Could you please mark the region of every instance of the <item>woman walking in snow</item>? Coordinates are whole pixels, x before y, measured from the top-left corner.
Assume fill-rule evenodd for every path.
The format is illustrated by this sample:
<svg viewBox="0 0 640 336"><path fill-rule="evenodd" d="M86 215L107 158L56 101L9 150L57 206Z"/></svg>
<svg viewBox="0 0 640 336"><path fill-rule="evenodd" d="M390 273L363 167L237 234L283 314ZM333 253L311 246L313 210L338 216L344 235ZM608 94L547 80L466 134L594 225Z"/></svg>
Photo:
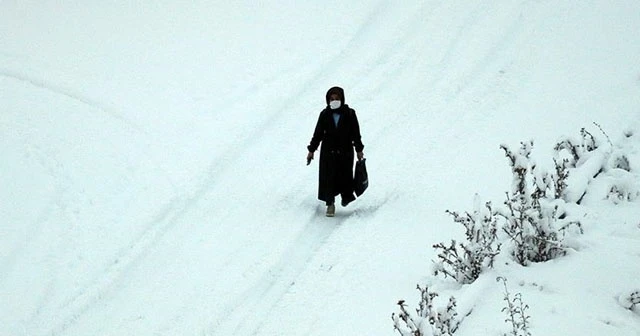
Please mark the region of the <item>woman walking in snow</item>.
<svg viewBox="0 0 640 336"><path fill-rule="evenodd" d="M345 103L344 89L337 87L331 87L326 94L326 106L319 116L311 142L308 147L307 164L314 158L314 153L321 143L319 170L318 200L326 202L327 207L326 216L333 217L335 213L335 196L341 194L341 205L346 206L355 199L354 192L353 172L354 156L354 147L358 160L362 160L364 156L363 151L364 146L362 142L358 120L355 111Z"/></svg>

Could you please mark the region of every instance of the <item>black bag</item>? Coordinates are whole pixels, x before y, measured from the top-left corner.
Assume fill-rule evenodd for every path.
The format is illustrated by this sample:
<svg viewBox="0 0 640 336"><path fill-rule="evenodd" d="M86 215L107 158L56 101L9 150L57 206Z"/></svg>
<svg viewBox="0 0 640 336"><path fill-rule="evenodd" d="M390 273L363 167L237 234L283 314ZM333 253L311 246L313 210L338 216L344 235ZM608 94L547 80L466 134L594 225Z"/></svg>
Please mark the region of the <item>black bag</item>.
<svg viewBox="0 0 640 336"><path fill-rule="evenodd" d="M354 192L358 197L364 193L368 186L368 176L365 163L366 158L358 161L356 163L354 177Z"/></svg>

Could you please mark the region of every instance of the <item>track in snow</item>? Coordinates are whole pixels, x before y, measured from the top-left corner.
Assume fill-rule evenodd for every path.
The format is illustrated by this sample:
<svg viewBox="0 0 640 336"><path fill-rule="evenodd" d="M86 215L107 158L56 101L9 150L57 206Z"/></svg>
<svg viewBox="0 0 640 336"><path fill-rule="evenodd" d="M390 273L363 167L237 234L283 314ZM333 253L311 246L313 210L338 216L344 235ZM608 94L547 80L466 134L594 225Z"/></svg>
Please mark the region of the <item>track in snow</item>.
<svg viewBox="0 0 640 336"><path fill-rule="evenodd" d="M348 219L348 214L338 212L334 218L324 218L323 207L317 206L315 213L308 220L304 229L282 254L279 260L264 273L251 287L240 294L222 309L217 319L209 328L208 334L215 335L256 335L265 319L269 316L272 309L282 298L296 282L296 280L316 253L343 222Z"/></svg>

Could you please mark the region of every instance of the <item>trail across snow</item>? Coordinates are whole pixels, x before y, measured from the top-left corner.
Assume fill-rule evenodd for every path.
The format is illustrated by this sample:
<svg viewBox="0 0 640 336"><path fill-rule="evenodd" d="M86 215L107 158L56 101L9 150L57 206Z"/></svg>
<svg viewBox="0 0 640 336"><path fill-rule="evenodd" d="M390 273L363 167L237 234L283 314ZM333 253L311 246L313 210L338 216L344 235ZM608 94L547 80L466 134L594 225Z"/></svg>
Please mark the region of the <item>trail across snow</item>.
<svg viewBox="0 0 640 336"><path fill-rule="evenodd" d="M598 122L614 139L622 139L620 124L637 130L640 82L639 6L636 2L424 1L328 1L291 6L289 2L211 4L204 2L133 3L124 1L84 4L0 2L0 220L0 335L393 335L391 315L398 300L417 301L416 283L427 282L435 243L463 236L444 211L469 209L475 194L499 202L510 185L510 173L499 144L535 139L539 156L547 158L556 139ZM328 88L336 84L346 88L346 101L358 112L371 182L370 190L346 208L338 207L335 219L324 217L324 205L316 199L317 161L305 167L306 149ZM584 310L566 308L575 298L600 288L567 289L560 266L541 265L522 270L503 269L532 301L535 335L577 334L581 324L599 332L635 336L640 328L637 313L619 308L609 290L586 302ZM500 289L492 272L474 286L446 289L460 296L460 311L470 312L461 335L502 334ZM588 217L593 223L604 217L610 229L593 226L592 231L622 243L625 262L638 253L635 202L621 208L595 207ZM579 267L606 267L607 262L589 260L605 247L593 233L571 257ZM589 308L601 314L606 322L595 322ZM624 277L639 270L625 263ZM546 325L546 318L563 327Z"/></svg>

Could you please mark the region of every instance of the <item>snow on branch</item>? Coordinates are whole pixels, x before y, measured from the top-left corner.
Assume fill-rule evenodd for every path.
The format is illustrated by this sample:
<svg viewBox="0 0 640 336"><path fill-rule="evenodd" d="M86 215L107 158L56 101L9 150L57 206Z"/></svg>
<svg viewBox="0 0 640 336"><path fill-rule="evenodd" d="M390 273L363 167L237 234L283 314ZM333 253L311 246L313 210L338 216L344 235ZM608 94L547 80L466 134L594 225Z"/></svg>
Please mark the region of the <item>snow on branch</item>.
<svg viewBox="0 0 640 336"><path fill-rule="evenodd" d="M449 246L442 243L432 245L438 252L439 261L435 263L433 270L434 275L442 274L446 277L451 277L461 284L469 284L475 281L484 269L493 267L495 257L499 254L501 244L497 242L497 219L489 201L485 203L484 208L480 206L479 196L476 194L475 209L471 215L468 211L465 215L447 210L446 212L453 217L454 222L462 224L465 228L466 242L458 244L454 239Z"/></svg>
<svg viewBox="0 0 640 336"><path fill-rule="evenodd" d="M415 316L407 311L407 306L404 300L401 300L397 303L400 310L399 314L393 313L391 318L394 322L394 328L401 336L453 336L459 325L459 321L457 320L456 301L454 297L451 296L446 306L441 308L436 308L434 304L434 299L438 297L438 293L430 291L428 287L423 288L418 285L417 288L420 291L421 297Z"/></svg>

